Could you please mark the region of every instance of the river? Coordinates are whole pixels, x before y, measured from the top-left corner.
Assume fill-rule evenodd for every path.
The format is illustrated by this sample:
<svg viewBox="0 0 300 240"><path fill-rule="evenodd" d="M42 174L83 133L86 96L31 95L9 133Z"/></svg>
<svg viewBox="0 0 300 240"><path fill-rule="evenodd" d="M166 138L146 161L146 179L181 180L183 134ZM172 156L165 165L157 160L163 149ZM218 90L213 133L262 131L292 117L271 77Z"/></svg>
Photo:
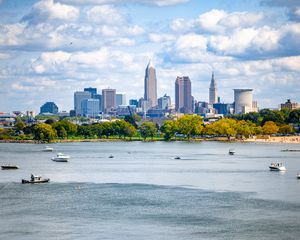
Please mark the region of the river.
<svg viewBox="0 0 300 240"><path fill-rule="evenodd" d="M86 142L84 143L67 143L51 144L55 152L41 152L45 145L0 143L1 164L8 163L16 164L21 168L17 170L1 170L0 175L0 239L148 239L300 239L300 180L295 179L300 167L300 152L281 152L282 149L300 149L299 145L278 144L199 142ZM37 185L20 184L21 179L28 179L31 173L38 174L51 179L50 183ZM285 173L269 172L268 165L272 162L283 162L287 169ZM62 152L71 156L69 163L59 163L51 161L56 152ZM235 149L236 154L231 156L227 153L230 148ZM174 159L177 155L181 159Z"/></svg>

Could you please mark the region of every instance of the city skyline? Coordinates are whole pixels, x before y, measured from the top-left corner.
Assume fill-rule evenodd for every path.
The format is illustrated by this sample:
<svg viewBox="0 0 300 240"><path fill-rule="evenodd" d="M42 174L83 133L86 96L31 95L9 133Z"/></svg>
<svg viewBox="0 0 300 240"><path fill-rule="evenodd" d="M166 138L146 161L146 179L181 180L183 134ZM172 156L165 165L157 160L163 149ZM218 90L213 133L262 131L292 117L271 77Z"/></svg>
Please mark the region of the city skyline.
<svg viewBox="0 0 300 240"><path fill-rule="evenodd" d="M113 0L43 0L17 1L0 0L0 96L0 111L29 110L39 111L40 106L46 102L54 101L62 111L73 109L73 93L89 86L99 89L110 87L126 94L127 99L138 99L144 95L144 69L150 58L156 66L157 88L157 99L167 93L175 103L174 82L177 76L189 76L193 85L192 94L199 101L209 101L208 91L212 71L214 71L221 102L234 102L232 89L243 88L255 89L253 99L258 101L260 108L274 108L287 99L292 99L293 102L300 102L299 92L300 88L300 48L298 43L300 38L300 2L294 0L282 1L278 0L230 1L218 0L207 3L194 0L117 1Z"/></svg>

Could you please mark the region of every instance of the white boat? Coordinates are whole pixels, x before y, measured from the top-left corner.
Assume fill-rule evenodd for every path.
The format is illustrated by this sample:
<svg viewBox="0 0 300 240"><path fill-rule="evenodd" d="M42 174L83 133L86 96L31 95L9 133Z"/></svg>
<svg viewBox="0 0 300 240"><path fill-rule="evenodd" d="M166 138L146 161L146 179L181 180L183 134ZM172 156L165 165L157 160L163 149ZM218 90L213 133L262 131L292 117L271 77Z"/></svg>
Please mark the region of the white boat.
<svg viewBox="0 0 300 240"><path fill-rule="evenodd" d="M285 166L281 163L277 162L278 163L271 163L269 167L270 169L270 171L286 171L286 170Z"/></svg>
<svg viewBox="0 0 300 240"><path fill-rule="evenodd" d="M235 154L235 150L233 149L229 149L229 155L234 155Z"/></svg>
<svg viewBox="0 0 300 240"><path fill-rule="evenodd" d="M69 157L71 156L65 155L62 153L57 153L57 156L56 157L52 157L52 161L59 162L69 162L67 161L71 158Z"/></svg>
<svg viewBox="0 0 300 240"><path fill-rule="evenodd" d="M44 146L46 147L41 151L48 152L52 152L53 150L53 148L48 146Z"/></svg>
<svg viewBox="0 0 300 240"><path fill-rule="evenodd" d="M297 175L297 179L300 179L300 172L298 172Z"/></svg>
<svg viewBox="0 0 300 240"><path fill-rule="evenodd" d="M31 177L30 180L22 179L22 184L26 184L28 183L32 184L39 183L46 183L50 181L50 179L48 178L43 178L40 176L36 176L32 174L31 173Z"/></svg>

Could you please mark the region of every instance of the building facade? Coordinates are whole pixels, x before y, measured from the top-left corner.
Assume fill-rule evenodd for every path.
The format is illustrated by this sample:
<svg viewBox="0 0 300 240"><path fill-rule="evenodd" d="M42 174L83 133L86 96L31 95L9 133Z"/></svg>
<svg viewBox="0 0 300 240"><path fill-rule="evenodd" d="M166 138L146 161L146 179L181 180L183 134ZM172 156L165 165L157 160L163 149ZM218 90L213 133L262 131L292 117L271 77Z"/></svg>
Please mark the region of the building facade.
<svg viewBox="0 0 300 240"><path fill-rule="evenodd" d="M82 115L86 117L90 117L95 118L100 112L99 104L99 100L98 99L94 99L90 98L92 99L86 99L81 102Z"/></svg>
<svg viewBox="0 0 300 240"><path fill-rule="evenodd" d="M215 82L214 75L214 71L212 74L211 83L210 81L209 96L209 104L213 105L214 104L218 102L217 89L216 80Z"/></svg>
<svg viewBox="0 0 300 240"><path fill-rule="evenodd" d="M252 96L253 89L234 89L234 113L237 114L243 114L247 113L252 112L253 94Z"/></svg>
<svg viewBox="0 0 300 240"><path fill-rule="evenodd" d="M181 77L177 77L175 83L175 110L178 112L186 114L191 114L193 108L192 103L191 86L191 82L188 76L185 76Z"/></svg>
<svg viewBox="0 0 300 240"><path fill-rule="evenodd" d="M158 108L164 110L168 110L171 106L171 100L170 96L168 96L165 94L164 96L158 99Z"/></svg>
<svg viewBox="0 0 300 240"><path fill-rule="evenodd" d="M47 102L41 106L40 109L40 114L49 113L56 115L58 114L58 109L57 105L53 102Z"/></svg>
<svg viewBox="0 0 300 240"><path fill-rule="evenodd" d="M97 88L94 88L90 87L88 88L84 88L84 91L89 92L90 92L92 98L94 98L94 95L98 94L97 93Z"/></svg>
<svg viewBox="0 0 300 240"><path fill-rule="evenodd" d="M290 99L286 99L288 100L284 103L280 104L280 109L286 108L290 110L298 109L299 107L298 103L292 103Z"/></svg>
<svg viewBox="0 0 300 240"><path fill-rule="evenodd" d="M103 89L102 92L102 110L104 113L108 113L116 109L116 89Z"/></svg>
<svg viewBox="0 0 300 240"><path fill-rule="evenodd" d="M126 95L123 93L117 93L116 96L116 105L117 107L123 105L127 105L126 102Z"/></svg>
<svg viewBox="0 0 300 240"><path fill-rule="evenodd" d="M82 112L81 103L83 100L90 99L92 97L90 92L84 91L78 91L74 93L74 105L75 115L78 116L82 116Z"/></svg>
<svg viewBox="0 0 300 240"><path fill-rule="evenodd" d="M144 88L144 99L150 103L150 107L156 107L157 105L157 84L156 71L154 66L150 60L145 71Z"/></svg>

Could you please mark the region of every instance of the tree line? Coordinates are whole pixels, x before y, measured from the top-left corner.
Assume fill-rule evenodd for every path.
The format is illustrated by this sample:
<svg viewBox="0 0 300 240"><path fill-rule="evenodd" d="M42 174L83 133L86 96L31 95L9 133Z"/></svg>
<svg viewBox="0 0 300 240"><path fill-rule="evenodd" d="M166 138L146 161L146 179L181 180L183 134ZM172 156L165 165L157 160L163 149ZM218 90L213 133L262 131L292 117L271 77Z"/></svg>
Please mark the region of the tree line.
<svg viewBox="0 0 300 240"><path fill-rule="evenodd" d="M132 140L134 138L139 138L144 140L157 138L166 140L166 141L182 139L189 139L197 137L218 137L222 136L230 139L231 137L240 138L247 138L256 135L287 134L294 133L294 128L288 123L300 123L300 111L288 111L284 110L278 111L262 110L258 113L252 113L240 115L236 115L221 119L209 124L204 124L202 117L195 115L185 115L173 120L165 120L161 126L159 126L153 122L142 122L138 116L128 116L123 119L118 119L114 121L80 125L72 123L69 119L57 120L52 118L48 119L43 123L38 123L26 126L22 120L18 118L13 129L0 129L0 139L8 139L12 138L23 139L32 139L42 141L52 141L58 139L74 139L78 138L82 139L111 138L115 138Z"/></svg>

